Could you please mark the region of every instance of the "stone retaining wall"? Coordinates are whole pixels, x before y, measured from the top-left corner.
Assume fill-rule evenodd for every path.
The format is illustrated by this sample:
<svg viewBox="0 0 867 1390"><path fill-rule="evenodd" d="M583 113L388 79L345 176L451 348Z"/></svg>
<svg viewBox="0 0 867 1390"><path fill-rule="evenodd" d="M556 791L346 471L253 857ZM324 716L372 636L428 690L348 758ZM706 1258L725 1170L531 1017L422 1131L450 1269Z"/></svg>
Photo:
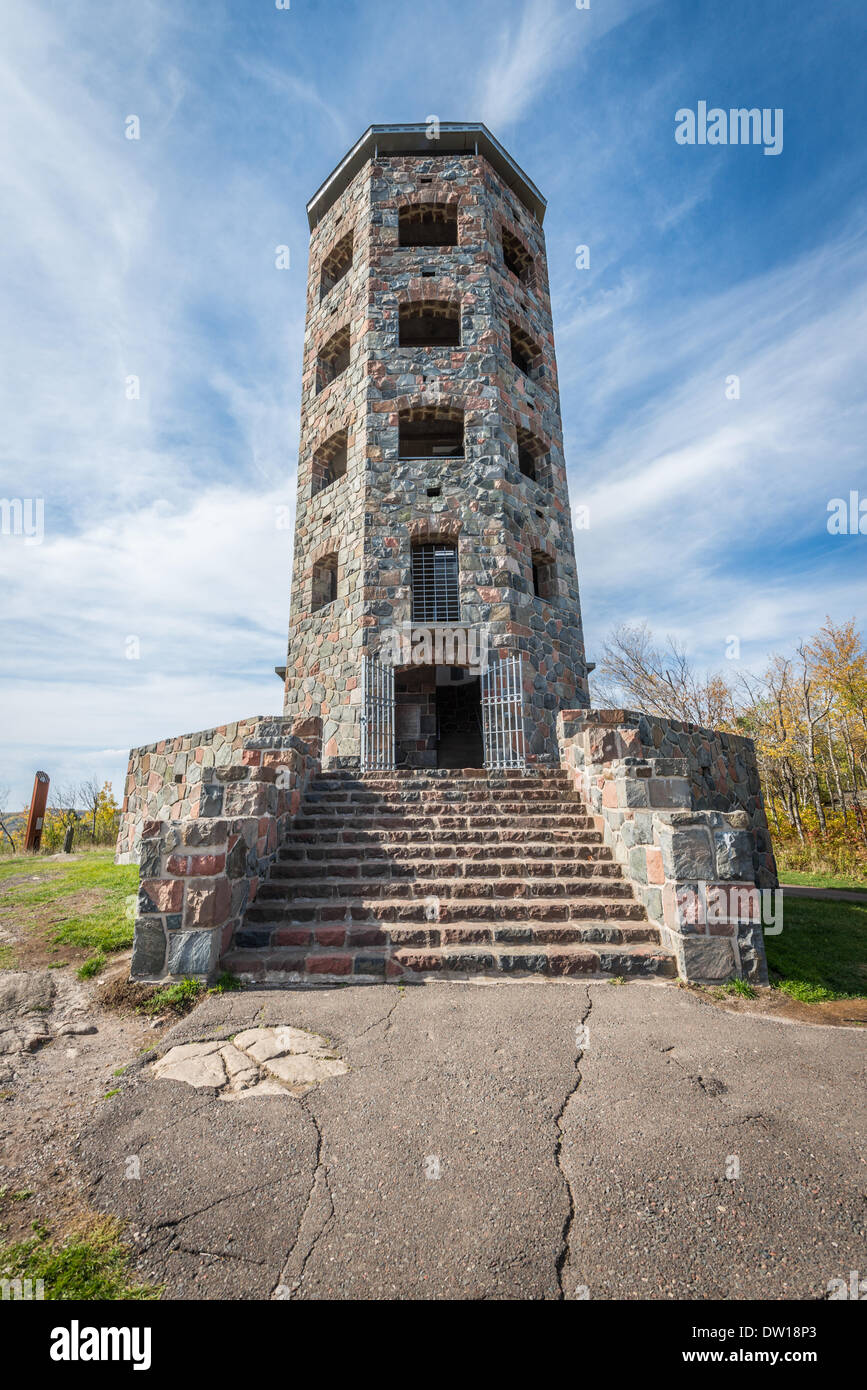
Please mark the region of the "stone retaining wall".
<svg viewBox="0 0 867 1390"><path fill-rule="evenodd" d="M762 889L776 889L777 878L752 740L663 718L624 710L571 710L557 716L562 764L568 771L652 920L661 928L663 943L675 953L681 974L688 981L724 981L736 975L763 983L767 978L761 921Z"/></svg>
<svg viewBox="0 0 867 1390"><path fill-rule="evenodd" d="M258 718L132 751L130 765L135 785L120 828L119 855L127 862L139 859L140 879L131 974L136 980L213 976L293 819L308 781L320 768L321 722ZM192 776L175 782L173 769L183 757Z"/></svg>

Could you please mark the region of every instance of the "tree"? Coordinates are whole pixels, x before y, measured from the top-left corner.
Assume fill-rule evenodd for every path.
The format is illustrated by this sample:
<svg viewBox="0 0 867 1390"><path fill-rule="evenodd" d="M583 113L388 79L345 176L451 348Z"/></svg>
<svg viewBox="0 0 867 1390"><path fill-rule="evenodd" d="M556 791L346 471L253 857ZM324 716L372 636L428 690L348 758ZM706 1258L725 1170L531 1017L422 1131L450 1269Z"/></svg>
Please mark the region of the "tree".
<svg viewBox="0 0 867 1390"><path fill-rule="evenodd" d="M615 694L619 703L704 727L733 727L735 714L730 686L720 674L700 676L692 666L684 648L670 635L665 648L658 647L647 625L633 626L624 625L617 628L604 646L599 666L600 682L604 690Z"/></svg>
<svg viewBox="0 0 867 1390"><path fill-rule="evenodd" d="M0 787L0 832L8 839L13 851L16 851L16 842L6 823L8 816L7 808L10 795L10 788L7 786Z"/></svg>
<svg viewBox="0 0 867 1390"><path fill-rule="evenodd" d="M96 843L96 828L100 802L101 789L99 781L94 775L79 784L77 791L77 799L81 808L87 815L90 825L91 839Z"/></svg>
<svg viewBox="0 0 867 1390"><path fill-rule="evenodd" d="M96 800L96 806L93 823L94 829L94 838L97 843L112 843L117 835L120 812L120 808L114 797L111 783L106 781L99 790Z"/></svg>

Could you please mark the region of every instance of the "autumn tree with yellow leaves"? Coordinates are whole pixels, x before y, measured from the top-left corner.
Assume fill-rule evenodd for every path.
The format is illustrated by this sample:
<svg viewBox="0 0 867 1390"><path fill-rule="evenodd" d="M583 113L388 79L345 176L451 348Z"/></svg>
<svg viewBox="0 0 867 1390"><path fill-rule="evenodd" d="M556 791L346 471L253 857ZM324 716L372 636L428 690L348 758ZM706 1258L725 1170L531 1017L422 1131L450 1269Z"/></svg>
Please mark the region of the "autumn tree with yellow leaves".
<svg viewBox="0 0 867 1390"><path fill-rule="evenodd" d="M647 627L620 627L604 646L594 687L594 704L625 705L710 728L719 728L750 736L755 742L775 848L781 867L867 875L867 649L853 619L836 625L829 617L819 632L787 656L774 654L762 678L744 675L734 682L719 673L701 677L693 668L683 648L672 640L660 647Z"/></svg>

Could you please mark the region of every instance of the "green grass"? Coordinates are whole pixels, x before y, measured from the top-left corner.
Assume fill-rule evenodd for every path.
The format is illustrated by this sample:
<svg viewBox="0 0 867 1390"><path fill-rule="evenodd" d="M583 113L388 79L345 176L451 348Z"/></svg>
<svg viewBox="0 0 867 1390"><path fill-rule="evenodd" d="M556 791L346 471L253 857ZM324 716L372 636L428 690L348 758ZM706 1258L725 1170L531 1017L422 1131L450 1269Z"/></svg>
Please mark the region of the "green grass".
<svg viewBox="0 0 867 1390"><path fill-rule="evenodd" d="M220 994L226 992L242 991L245 988L243 982L228 971L224 971L220 975L215 983L208 991L209 994Z"/></svg>
<svg viewBox="0 0 867 1390"><path fill-rule="evenodd" d="M735 995L749 999L753 999L757 997L757 992L754 986L744 979L740 978L736 978L719 987L716 992L719 997Z"/></svg>
<svg viewBox="0 0 867 1390"><path fill-rule="evenodd" d="M160 1286L134 1283L128 1268L130 1251L120 1240L120 1225L109 1219L94 1220L82 1233L70 1236L63 1242L52 1240L43 1228L36 1228L36 1234L30 1239L0 1248L0 1278L43 1280L45 1300L114 1300L133 1301L154 1300L160 1296Z"/></svg>
<svg viewBox="0 0 867 1390"><path fill-rule="evenodd" d="M825 1002L836 999L867 997L867 904L805 898L787 898L784 905L783 929L779 936L766 936L765 941L771 982L794 998L807 1003Z"/></svg>
<svg viewBox="0 0 867 1390"><path fill-rule="evenodd" d="M103 968L106 962L106 956L100 951L83 963L76 971L78 978L83 980L91 978L98 974Z"/></svg>
<svg viewBox="0 0 867 1390"><path fill-rule="evenodd" d="M779 875L780 882L786 884L836 889L867 893L867 879L816 872L787 870L780 870Z"/></svg>
<svg viewBox="0 0 867 1390"><path fill-rule="evenodd" d="M185 978L160 989L142 1004L139 1007L138 1012L154 1015L167 1011L183 1014L192 1007L204 987L201 982L186 976Z"/></svg>
<svg viewBox="0 0 867 1390"><path fill-rule="evenodd" d="M133 913L129 911L130 903L138 888L138 868L134 865L115 866L111 850L89 852L72 862L48 860L39 856L17 856L0 866L0 884L12 877L26 876L25 882L11 884L3 893L0 903L5 908L36 909L44 905L63 905L63 898L90 890L98 890L101 899L92 908L72 914L58 925L52 939L58 943L104 953L128 948L133 942ZM33 882L33 875L39 875L39 881Z"/></svg>

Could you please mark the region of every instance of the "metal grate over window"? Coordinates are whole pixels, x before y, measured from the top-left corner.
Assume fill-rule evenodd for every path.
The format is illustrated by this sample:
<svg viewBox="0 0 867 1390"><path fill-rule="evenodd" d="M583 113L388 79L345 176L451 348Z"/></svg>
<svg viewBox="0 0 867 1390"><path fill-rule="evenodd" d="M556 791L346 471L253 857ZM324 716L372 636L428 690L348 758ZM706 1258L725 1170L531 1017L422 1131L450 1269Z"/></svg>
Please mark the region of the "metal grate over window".
<svg viewBox="0 0 867 1390"><path fill-rule="evenodd" d="M414 622L429 623L457 623L460 617L457 551L455 547L433 544L414 547L412 553L412 618Z"/></svg>

